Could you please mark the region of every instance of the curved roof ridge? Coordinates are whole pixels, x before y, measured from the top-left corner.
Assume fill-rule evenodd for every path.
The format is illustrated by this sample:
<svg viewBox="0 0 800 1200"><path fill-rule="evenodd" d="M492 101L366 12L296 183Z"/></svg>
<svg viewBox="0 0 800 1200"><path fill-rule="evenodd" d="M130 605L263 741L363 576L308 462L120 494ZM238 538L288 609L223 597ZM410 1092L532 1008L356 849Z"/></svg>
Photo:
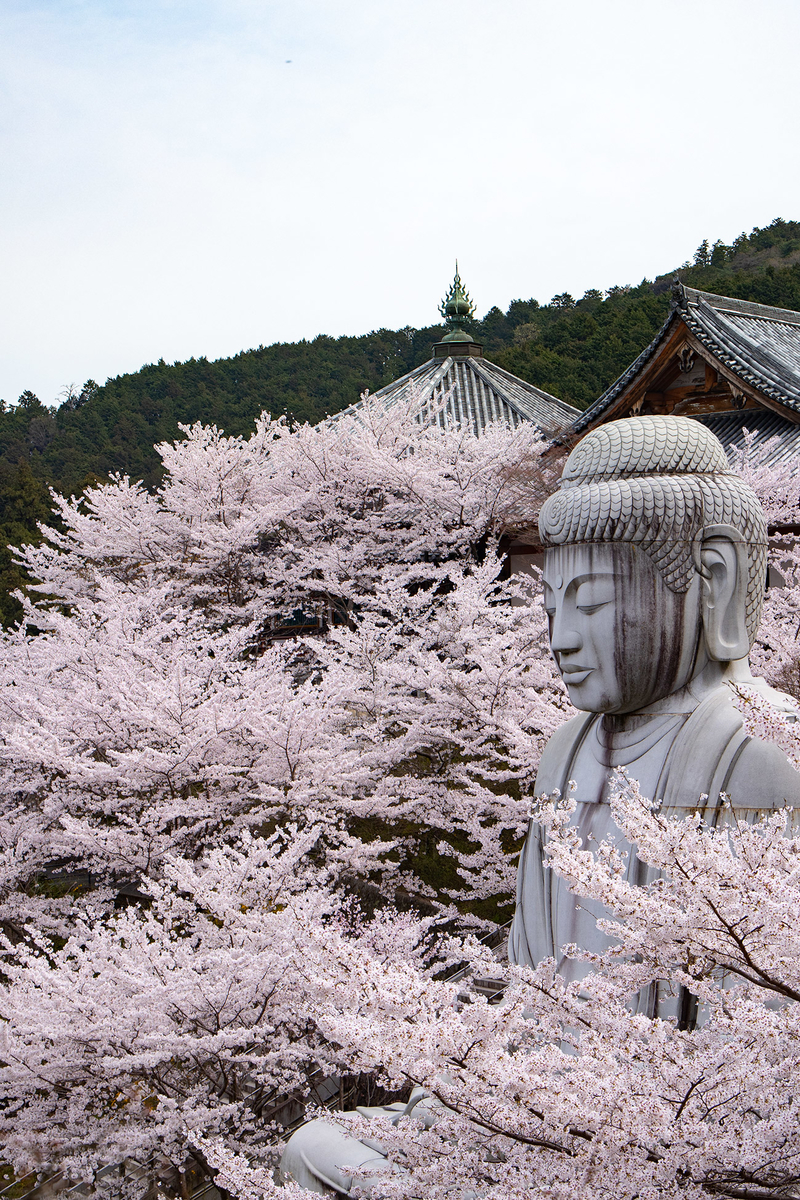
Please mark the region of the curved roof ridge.
<svg viewBox="0 0 800 1200"><path fill-rule="evenodd" d="M699 340L747 383L767 395L794 409L800 409L800 374L791 363L772 352L770 347L752 337L749 332L717 315L717 311L704 303L684 315L687 325Z"/></svg>
<svg viewBox="0 0 800 1200"><path fill-rule="evenodd" d="M793 311L701 291L676 282L672 309L652 340L630 365L574 423L570 432L579 434L602 418L618 398L656 355L678 319L683 322L687 330L715 357L746 384L791 412L800 412L800 312Z"/></svg>
<svg viewBox="0 0 800 1200"><path fill-rule="evenodd" d="M703 291L681 284L682 293L688 306L694 307L702 303L717 311L734 315L747 315L784 324L800 326L800 312L776 307L732 297L727 297Z"/></svg>
<svg viewBox="0 0 800 1200"><path fill-rule="evenodd" d="M476 359L471 358L464 361L469 362L469 369L500 397L503 402L523 419L537 423L542 429L561 430L569 424L580 411L532 384L515 376L498 365L484 358Z"/></svg>
<svg viewBox="0 0 800 1200"><path fill-rule="evenodd" d="M370 395L370 398L382 398L385 393L391 393L412 382L416 377L420 377L428 373L434 375L438 372L430 370L432 367L441 368L442 373L446 372L448 364L452 363L452 357L439 360L430 359L389 383ZM431 386L435 386L434 382Z"/></svg>

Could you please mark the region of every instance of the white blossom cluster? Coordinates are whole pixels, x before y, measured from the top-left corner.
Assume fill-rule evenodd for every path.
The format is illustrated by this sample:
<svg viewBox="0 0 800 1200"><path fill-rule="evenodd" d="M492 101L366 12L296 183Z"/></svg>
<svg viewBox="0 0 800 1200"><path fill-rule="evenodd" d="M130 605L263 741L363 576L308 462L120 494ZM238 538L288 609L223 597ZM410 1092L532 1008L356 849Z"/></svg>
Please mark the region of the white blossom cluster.
<svg viewBox="0 0 800 1200"><path fill-rule="evenodd" d="M335 937L361 958L386 925L381 906L405 895L443 921L465 921L476 906L510 902L515 867L509 849L524 830L540 748L570 706L544 645L544 614L531 604L531 584L500 580L499 539L546 487L537 432L430 430L415 421L414 399L388 413L369 404L355 417L299 430L263 417L249 441L194 426L176 446L163 446L165 482L155 495L119 477L76 500L55 499L60 523L22 557L38 585L21 628L4 636L0 685L0 918L3 932L0 1154L18 1173L59 1169L84 1177L111 1160L157 1152L181 1167L193 1133L214 1130L239 1148L262 1143L272 1104L331 1064L316 1022L317 975L333 961L322 945ZM366 883L378 900L377 924L341 926L351 896ZM393 917L393 952L405 960L407 944L428 944L424 920L404 939ZM299 636L278 636L300 611Z"/></svg>

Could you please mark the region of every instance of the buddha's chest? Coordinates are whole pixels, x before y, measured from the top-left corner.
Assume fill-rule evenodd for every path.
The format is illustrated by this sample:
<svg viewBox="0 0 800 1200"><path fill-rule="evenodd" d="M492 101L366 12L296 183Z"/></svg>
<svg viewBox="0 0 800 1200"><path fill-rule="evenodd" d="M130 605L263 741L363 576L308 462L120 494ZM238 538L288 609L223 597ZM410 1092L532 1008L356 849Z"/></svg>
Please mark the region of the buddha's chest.
<svg viewBox="0 0 800 1200"><path fill-rule="evenodd" d="M602 719L593 722L582 741L575 749L568 767L567 782L575 784L574 796L582 807L607 803L611 781L617 769L623 769L630 778L637 781L641 794L651 800L662 798L669 766L670 752L685 720L684 716L667 715L632 722L627 726L617 724L609 729Z"/></svg>

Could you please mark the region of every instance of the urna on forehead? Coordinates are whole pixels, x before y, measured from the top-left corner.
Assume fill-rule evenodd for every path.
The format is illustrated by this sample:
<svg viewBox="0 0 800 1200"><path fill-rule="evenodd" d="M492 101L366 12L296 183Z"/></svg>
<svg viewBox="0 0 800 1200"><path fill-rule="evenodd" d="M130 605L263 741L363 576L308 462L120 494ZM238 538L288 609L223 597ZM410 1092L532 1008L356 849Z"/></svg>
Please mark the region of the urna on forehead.
<svg viewBox="0 0 800 1200"><path fill-rule="evenodd" d="M649 556L670 591L686 593L699 567L699 536L711 526L724 526L747 546L747 622L752 637L760 616L766 569L767 531L762 508L751 488L732 471L720 441L697 420L672 416L642 416L611 422L590 432L569 455L558 490L545 501L539 516L540 537L545 547L604 542L632 543Z"/></svg>

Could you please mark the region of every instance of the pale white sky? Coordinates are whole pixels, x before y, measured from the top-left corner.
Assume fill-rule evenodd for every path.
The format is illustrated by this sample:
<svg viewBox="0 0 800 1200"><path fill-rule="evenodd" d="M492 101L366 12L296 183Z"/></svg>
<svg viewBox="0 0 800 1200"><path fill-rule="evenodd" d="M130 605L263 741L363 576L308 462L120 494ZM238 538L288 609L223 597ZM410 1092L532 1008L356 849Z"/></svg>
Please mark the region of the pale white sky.
<svg viewBox="0 0 800 1200"><path fill-rule="evenodd" d="M706 237L728 240L777 216L800 220L798 146L800 6L796 0L135 0L0 0L0 396L11 402L26 387L51 404L63 385L137 369L146 361L225 356L261 343L434 322L456 258L481 315L494 304L641 280L678 265Z"/></svg>

